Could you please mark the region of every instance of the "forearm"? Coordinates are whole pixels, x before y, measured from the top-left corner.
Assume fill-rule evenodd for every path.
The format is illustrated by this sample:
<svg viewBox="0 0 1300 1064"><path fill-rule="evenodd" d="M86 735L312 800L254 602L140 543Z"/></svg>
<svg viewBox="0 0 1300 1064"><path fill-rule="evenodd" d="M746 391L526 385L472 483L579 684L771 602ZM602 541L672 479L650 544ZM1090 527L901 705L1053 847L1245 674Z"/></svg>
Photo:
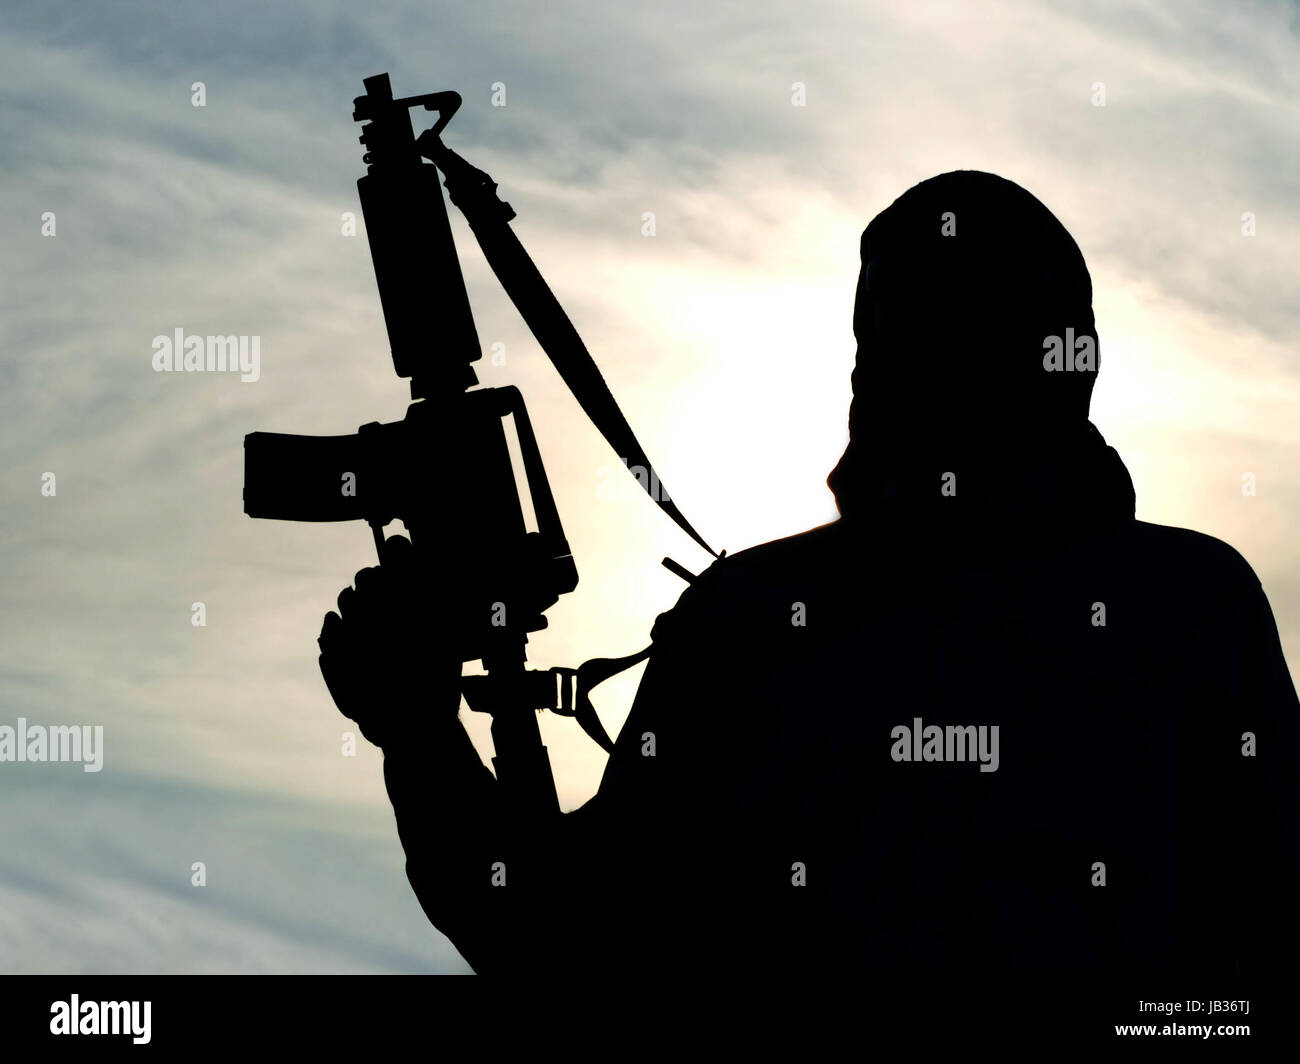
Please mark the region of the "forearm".
<svg viewBox="0 0 1300 1064"><path fill-rule="evenodd" d="M406 858L408 878L429 920L449 938L478 973L517 972L543 967L551 953L552 921L563 918L554 901L570 892L557 889L560 879L571 879L572 862L565 860L568 819L557 815L543 826L532 822L525 830L503 809L499 786L457 719L385 749L385 780Z"/></svg>
<svg viewBox="0 0 1300 1064"><path fill-rule="evenodd" d="M384 751L384 778L406 860L407 877L429 920L453 941L472 964L476 938L486 919L478 912L482 893L474 889L479 881L487 882L491 841L497 833L495 781L479 757L458 718L387 744Z"/></svg>

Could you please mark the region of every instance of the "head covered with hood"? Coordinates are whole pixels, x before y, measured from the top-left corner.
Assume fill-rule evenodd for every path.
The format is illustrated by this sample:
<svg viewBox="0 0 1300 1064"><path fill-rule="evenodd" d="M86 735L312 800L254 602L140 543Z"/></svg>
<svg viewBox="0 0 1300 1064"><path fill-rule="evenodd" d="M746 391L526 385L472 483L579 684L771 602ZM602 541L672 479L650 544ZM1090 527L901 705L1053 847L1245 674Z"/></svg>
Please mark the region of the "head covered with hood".
<svg viewBox="0 0 1300 1064"><path fill-rule="evenodd" d="M1015 183L980 171L956 171L933 177L908 190L869 224L861 239L862 267L853 314L858 345L849 420L850 445L828 480L843 516L888 519L899 514L989 518L993 514L1103 512L1132 517L1132 484L1120 460L1089 421L1089 405L1099 363L1090 276L1079 248L1065 228L1039 200Z"/></svg>

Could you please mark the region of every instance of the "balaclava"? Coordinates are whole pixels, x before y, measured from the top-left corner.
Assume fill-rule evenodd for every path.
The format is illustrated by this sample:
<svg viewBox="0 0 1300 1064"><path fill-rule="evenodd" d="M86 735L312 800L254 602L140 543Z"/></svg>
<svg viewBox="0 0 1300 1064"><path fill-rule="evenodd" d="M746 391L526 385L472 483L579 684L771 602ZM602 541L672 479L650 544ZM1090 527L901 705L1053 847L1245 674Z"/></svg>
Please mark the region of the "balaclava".
<svg viewBox="0 0 1300 1064"><path fill-rule="evenodd" d="M1088 420L1090 399L1099 363L1090 277L1078 246L1054 215L1035 197L1011 181L980 171L954 171L926 180L907 191L870 223L861 239L862 266L854 312L854 332L858 343L849 420L850 445L828 480L843 516L886 520L898 513L986 519L992 514L1104 512L1132 517L1132 484L1118 457Z"/></svg>

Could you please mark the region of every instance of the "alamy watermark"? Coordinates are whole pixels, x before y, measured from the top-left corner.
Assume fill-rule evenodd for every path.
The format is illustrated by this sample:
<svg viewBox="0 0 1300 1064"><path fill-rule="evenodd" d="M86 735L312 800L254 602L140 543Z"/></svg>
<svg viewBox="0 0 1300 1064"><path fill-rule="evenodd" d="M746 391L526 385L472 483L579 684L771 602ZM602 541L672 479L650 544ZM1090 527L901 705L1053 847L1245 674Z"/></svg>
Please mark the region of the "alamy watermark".
<svg viewBox="0 0 1300 1064"><path fill-rule="evenodd" d="M891 731L891 738L895 740L891 748L891 759L896 762L956 762L979 761L981 773L996 772L1000 764L999 745L999 726L976 725L923 725L922 718L914 718L911 726L898 724Z"/></svg>
<svg viewBox="0 0 1300 1064"><path fill-rule="evenodd" d="M0 725L0 762L81 762L85 772L98 772L103 768L103 725L29 725L25 717L18 717L16 726Z"/></svg>
<svg viewBox="0 0 1300 1064"><path fill-rule="evenodd" d="M71 994L69 1000L55 1000L50 1007L51 1018L49 1028L52 1035L130 1035L134 1044L148 1044L151 1039L151 1001L81 1001L78 994Z"/></svg>
<svg viewBox="0 0 1300 1064"><path fill-rule="evenodd" d="M646 494L656 501L671 501L666 489L660 482L655 471L644 466L629 464L624 456L621 460L624 468L603 466L596 469L597 479L596 498L600 501L620 501ZM641 488L632 488L632 480L626 476L629 472Z"/></svg>
<svg viewBox="0 0 1300 1064"><path fill-rule="evenodd" d="M239 372L242 382L256 382L260 377L260 336L208 335L185 335L181 327L176 327L171 336L161 334L153 338L152 367L157 372Z"/></svg>

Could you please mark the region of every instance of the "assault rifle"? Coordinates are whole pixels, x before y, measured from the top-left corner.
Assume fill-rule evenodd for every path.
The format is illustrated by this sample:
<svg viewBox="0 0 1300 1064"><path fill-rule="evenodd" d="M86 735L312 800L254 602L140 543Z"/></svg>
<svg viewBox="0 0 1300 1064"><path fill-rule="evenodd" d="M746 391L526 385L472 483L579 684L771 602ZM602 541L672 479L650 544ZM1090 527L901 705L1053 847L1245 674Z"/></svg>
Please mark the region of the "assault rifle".
<svg viewBox="0 0 1300 1064"><path fill-rule="evenodd" d="M643 483L656 503L694 540L714 555L668 495L570 321L508 224L516 213L496 195L496 183L445 145L440 136L462 101L454 91L394 100L387 73L364 79L365 93L354 101L367 172L357 183L395 370L410 381L411 402L403 421L362 425L356 434L324 437L255 432L245 436L244 510L251 517L306 521L366 520L383 555L384 526L396 519L403 521L424 571L436 576L443 612L459 619L449 638L461 661L481 660L485 675L463 677L462 690L471 710L491 713L495 771L508 800L532 816L558 812L556 790L534 711L545 708L572 717L608 752L611 743L587 695L597 683L648 656L649 648L626 658L592 660L577 669L530 670L526 666L527 634L546 627L545 611L579 581L522 396L516 387L481 388L472 365L482 353L439 179L466 219L497 278L589 418L628 466L650 471ZM535 528L529 531L505 433L507 416L514 422ZM416 107L438 113L434 126L416 135L409 112ZM666 558L663 564L689 581L690 573Z"/></svg>

